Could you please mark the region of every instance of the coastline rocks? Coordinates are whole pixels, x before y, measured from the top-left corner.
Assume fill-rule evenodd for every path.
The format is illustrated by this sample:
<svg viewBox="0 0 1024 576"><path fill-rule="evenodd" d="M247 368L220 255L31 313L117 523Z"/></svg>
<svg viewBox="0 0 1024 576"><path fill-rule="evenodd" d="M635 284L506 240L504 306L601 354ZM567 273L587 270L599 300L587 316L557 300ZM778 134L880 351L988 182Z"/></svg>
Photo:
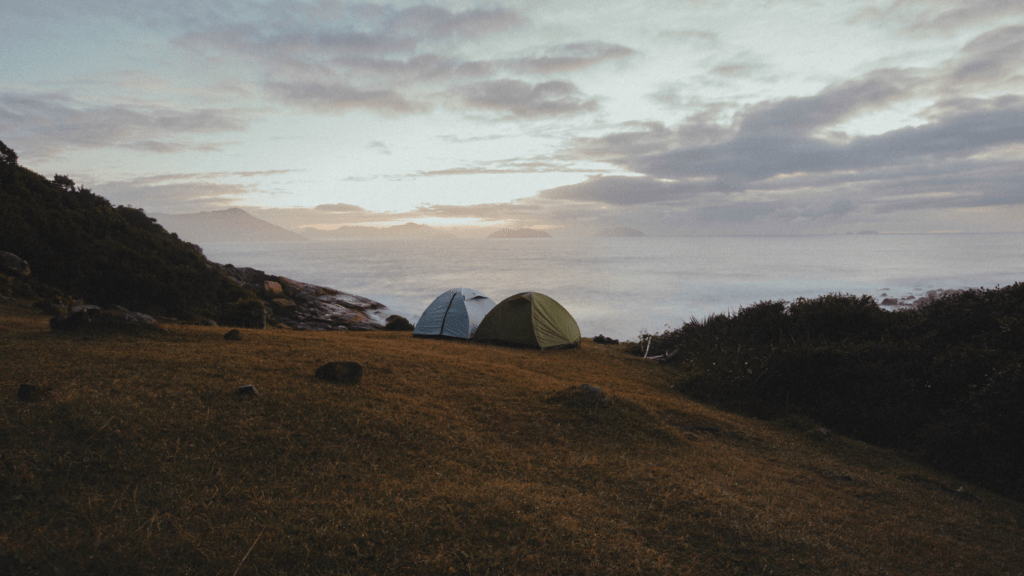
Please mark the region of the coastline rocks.
<svg viewBox="0 0 1024 576"><path fill-rule="evenodd" d="M215 264L213 265L240 286L250 289L263 304L263 314L272 323L279 323L294 329L313 330L379 330L385 327L389 311L385 305L369 299L325 287L299 282L288 278L271 275L257 269Z"/></svg>
<svg viewBox="0 0 1024 576"><path fill-rule="evenodd" d="M8 252L0 251L0 272L15 276L29 276L31 273L28 263L23 260L15 254Z"/></svg>
<svg viewBox="0 0 1024 576"><path fill-rule="evenodd" d="M362 365L357 362L331 362L321 366L315 371L315 378L334 382L348 384L355 384L360 382L362 377L363 371Z"/></svg>
<svg viewBox="0 0 1024 576"><path fill-rule="evenodd" d="M99 330L117 331L122 330L133 330L142 328L159 330L157 321L151 316L137 312L116 310L103 310L93 305L80 305L70 307L66 315L61 311L50 320L49 324L52 331Z"/></svg>

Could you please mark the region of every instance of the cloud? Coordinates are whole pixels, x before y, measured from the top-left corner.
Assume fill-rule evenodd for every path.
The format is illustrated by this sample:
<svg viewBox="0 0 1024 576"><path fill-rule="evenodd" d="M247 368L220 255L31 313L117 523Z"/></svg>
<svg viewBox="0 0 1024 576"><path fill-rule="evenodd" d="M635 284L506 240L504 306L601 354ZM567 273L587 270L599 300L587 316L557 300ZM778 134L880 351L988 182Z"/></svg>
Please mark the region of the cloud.
<svg viewBox="0 0 1024 576"><path fill-rule="evenodd" d="M206 108L180 109L159 105L132 105L120 104L98 105L83 102L61 94L28 95L7 93L0 95L0 123L8 133L21 136L21 141L25 142L27 155L48 156L68 148L89 148L116 147L165 153L193 150L209 151L219 149L218 145L195 140L195 135L241 132L248 127L252 114L250 110Z"/></svg>
<svg viewBox="0 0 1024 576"><path fill-rule="evenodd" d="M515 11L503 9L476 9L455 13L441 8L428 6L419 6L395 12L385 28L386 33L390 35L396 34L414 37L424 40L434 40L452 38L474 38L485 34L502 31L519 26L525 19Z"/></svg>
<svg viewBox="0 0 1024 576"><path fill-rule="evenodd" d="M766 101L742 107L722 122L723 108L712 105L671 128L660 122L626 123L619 130L599 137L575 139L566 154L577 159L609 163L636 176L594 176L580 183L541 191L538 199L608 206L650 216L663 213L678 225L707 226L700 222L735 223L749 220L777 230L786 222L811 225L870 219L912 210L935 210L1017 205L1024 203L1024 189L1018 181L1024 165L1018 151L1024 148L1024 95L940 97L917 114L921 124L855 137L836 131L835 127L850 119L898 104L942 95L945 84L973 58L997 63L972 69L972 75L983 70L992 79L1012 69L1018 37L1003 29L979 36L954 59L933 71L884 69L826 87L813 95Z"/></svg>
<svg viewBox="0 0 1024 576"><path fill-rule="evenodd" d="M254 179L293 172L292 170L183 173L160 174L123 180L102 182L90 186L93 191L114 203L144 207L148 212L163 213L190 213L235 207L247 196L262 193L257 184L241 183L238 179Z"/></svg>
<svg viewBox="0 0 1024 576"><path fill-rule="evenodd" d="M625 158L618 161L631 170L657 178L672 179L700 177L717 179L722 182L738 180L741 185L794 173L860 170L906 163L969 156L996 146L1024 143L1024 97L1008 96L991 100L968 99L944 103L934 109L931 122L922 126L901 128L877 135L835 141L809 134L813 129L823 127L825 121L838 121L846 117L839 109L821 109L815 101L785 102L778 106L758 106L756 113L741 120L739 129L725 142L708 146L698 146Z"/></svg>
<svg viewBox="0 0 1024 576"><path fill-rule="evenodd" d="M322 112L336 112L361 107L388 113L422 113L432 109L427 88L448 82L492 76L496 69L495 63L464 58L450 43L502 32L520 25L524 20L518 13L505 9L454 11L422 5L404 9L383 6L328 3L312 6L303 3L282 1L255 7L251 16L231 14L178 37L177 46L210 59L228 59L256 66L248 73L259 78L273 98L284 103Z"/></svg>
<svg viewBox="0 0 1024 576"><path fill-rule="evenodd" d="M253 192L250 187L239 184L225 184L201 181L181 182L170 182L159 184L130 180L129 181L109 182L94 186L91 190L116 204L121 204L146 207L147 212L162 213L189 213L223 209L234 206L239 199Z"/></svg>
<svg viewBox="0 0 1024 576"><path fill-rule="evenodd" d="M622 205L645 204L678 200L685 194L706 191L697 186L690 186L686 183L678 182L666 182L647 177L600 176L592 177L582 183L558 187L542 191L539 195L543 199L597 202L612 205Z"/></svg>
<svg viewBox="0 0 1024 576"><path fill-rule="evenodd" d="M391 90L364 90L340 83L333 84L321 82L294 83L275 82L267 85L268 92L281 102L319 112L333 112L344 111L358 108L369 109L386 114L407 114L427 111L432 107L428 104L410 101L399 93Z"/></svg>
<svg viewBox="0 0 1024 576"><path fill-rule="evenodd" d="M911 17L910 28L915 31L941 31L948 32L1009 17L1019 21L1020 15L1020 6L1012 0L933 0L916 7L909 3L898 2L894 4L894 8L904 8L904 3L911 9Z"/></svg>
<svg viewBox="0 0 1024 576"><path fill-rule="evenodd" d="M503 9L453 11L425 5L401 9L391 7L326 4L315 9L289 2L277 2L255 9L255 16L240 20L226 17L178 38L177 45L204 57L247 61L254 68L250 71L272 99L287 105L324 113L341 113L354 109L367 109L390 115L429 113L440 100L472 114L481 111L495 112L507 118L529 119L584 114L598 109L597 99L584 96L574 84L563 80L533 83L516 78L494 78L499 73L551 75L573 71L633 56L635 51L623 45L596 41L559 44L542 48L537 55L515 58L496 56L487 60L463 55L467 39L480 40L521 27L527 20L516 11ZM295 8L286 15L276 3Z"/></svg>
<svg viewBox="0 0 1024 576"><path fill-rule="evenodd" d="M744 78L752 76L764 70L764 65L760 63L739 61L735 61L717 65L710 70L710 74L717 76L723 76L733 78Z"/></svg>
<svg viewBox="0 0 1024 576"><path fill-rule="evenodd" d="M368 149L375 150L379 153L383 155L391 155L392 153L390 149L387 144L381 141L372 141L367 146Z"/></svg>
<svg viewBox="0 0 1024 576"><path fill-rule="evenodd" d="M520 80L502 79L471 84L454 89L452 93L460 108L495 112L505 116L529 119L560 116L570 116L596 111L598 107L596 99L584 97L573 83L561 81L554 81L532 84Z"/></svg>
<svg viewBox="0 0 1024 576"><path fill-rule="evenodd" d="M1024 74L1024 26L1018 25L998 28L982 34L964 46L958 58L951 65L945 84L961 87L964 83L983 83L989 85L1002 82L1013 77L1020 80Z"/></svg>
<svg viewBox="0 0 1024 576"><path fill-rule="evenodd" d="M694 45L705 48L712 48L720 45L720 40L717 34L704 30L688 29L682 30L664 30L658 33L658 37Z"/></svg>
<svg viewBox="0 0 1024 576"><path fill-rule="evenodd" d="M568 72L593 66L611 60L617 60L631 57L636 53L633 49L620 45L601 42L584 42L567 44L551 47L545 50L543 55L510 61L508 67L518 72L538 74L544 74Z"/></svg>

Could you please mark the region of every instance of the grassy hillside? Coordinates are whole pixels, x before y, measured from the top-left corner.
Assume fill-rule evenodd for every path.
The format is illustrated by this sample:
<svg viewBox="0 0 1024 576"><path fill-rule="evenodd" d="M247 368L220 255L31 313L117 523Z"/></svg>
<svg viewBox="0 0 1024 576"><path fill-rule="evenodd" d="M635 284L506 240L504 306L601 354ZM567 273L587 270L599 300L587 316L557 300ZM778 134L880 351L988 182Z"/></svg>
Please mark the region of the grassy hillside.
<svg viewBox="0 0 1024 576"><path fill-rule="evenodd" d="M615 348L584 342L582 349L542 352L410 337L409 333L324 333L243 329L243 341L225 341L223 328L175 325L143 335L53 333L38 312L8 303L0 307L0 574L966 574L1021 574L1024 569L1024 506L887 452L795 422L774 423L743 418L691 401L672 389L677 369L644 361ZM362 383L345 387L312 378L319 364L337 360L359 361L365 369ZM53 388L47 397L33 402L14 401L21 383ZM252 383L262 392L258 397L240 397L234 390Z"/></svg>
<svg viewBox="0 0 1024 576"><path fill-rule="evenodd" d="M198 247L182 241L162 228L140 210L124 206L114 207L105 199L79 186L65 176L55 176L52 181L16 164L16 156L3 156L0 160L0 250L13 253L29 263L32 273L30 280L11 287L11 279L0 276L0 293L43 292L48 297L53 287L65 295L103 306L120 305L136 311L181 318L213 318L228 324L234 323L230 306L256 298L251 293L238 287L210 266Z"/></svg>

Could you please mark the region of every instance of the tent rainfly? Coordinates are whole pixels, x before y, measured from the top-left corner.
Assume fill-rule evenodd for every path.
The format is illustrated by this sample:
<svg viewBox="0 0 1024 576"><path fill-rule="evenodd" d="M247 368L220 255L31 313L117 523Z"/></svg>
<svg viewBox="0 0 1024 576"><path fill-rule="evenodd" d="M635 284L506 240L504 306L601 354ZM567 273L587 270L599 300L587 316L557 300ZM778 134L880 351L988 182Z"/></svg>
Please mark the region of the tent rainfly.
<svg viewBox="0 0 1024 576"><path fill-rule="evenodd" d="M558 302L543 294L535 292L523 292L506 298L491 310L483 320L477 330L475 338L481 340L489 340L512 345L543 349L567 347L579 347L581 340L581 333L575 320Z"/></svg>
<svg viewBox="0 0 1024 576"><path fill-rule="evenodd" d="M474 290L466 288L456 288L448 291L440 295L426 308L417 322L413 332L413 336L438 336L468 339L473 337L479 325L488 312L495 307L495 302Z"/></svg>

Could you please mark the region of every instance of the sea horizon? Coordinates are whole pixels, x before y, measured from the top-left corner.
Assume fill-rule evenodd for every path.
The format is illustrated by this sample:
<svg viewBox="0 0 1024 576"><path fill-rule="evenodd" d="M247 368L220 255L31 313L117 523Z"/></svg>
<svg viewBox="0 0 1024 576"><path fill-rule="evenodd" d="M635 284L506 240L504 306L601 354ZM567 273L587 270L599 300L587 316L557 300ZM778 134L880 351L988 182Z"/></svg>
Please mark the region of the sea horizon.
<svg viewBox="0 0 1024 576"><path fill-rule="evenodd" d="M765 236L569 237L488 240L456 238L421 240L349 239L259 243L206 243L200 245L211 261L254 269L371 298L413 322L437 295L453 287L475 288L497 302L521 291L538 291L558 300L576 319L585 337L604 336L635 341L641 334L673 329L692 319L733 312L761 301L789 301L835 293L872 296L878 302L891 297L909 304L929 291L1005 286L1024 279L1019 255L1024 254L1024 233L995 232L991 233L902 233Z"/></svg>

